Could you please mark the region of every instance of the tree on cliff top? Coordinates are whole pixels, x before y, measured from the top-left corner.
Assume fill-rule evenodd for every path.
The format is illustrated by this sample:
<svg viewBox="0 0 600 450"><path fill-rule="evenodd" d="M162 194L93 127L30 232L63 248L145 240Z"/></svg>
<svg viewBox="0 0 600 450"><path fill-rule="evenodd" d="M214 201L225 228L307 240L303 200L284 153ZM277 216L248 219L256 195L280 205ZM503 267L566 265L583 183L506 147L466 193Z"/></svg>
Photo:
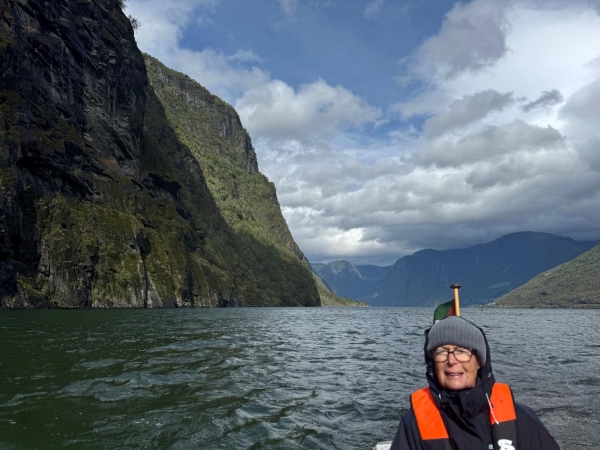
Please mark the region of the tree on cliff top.
<svg viewBox="0 0 600 450"><path fill-rule="evenodd" d="M134 32L141 26L141 22L136 18L131 15L127 15L128 19L129 19ZM127 3L127 0L116 0L117 4L120 9L124 11L125 8Z"/></svg>

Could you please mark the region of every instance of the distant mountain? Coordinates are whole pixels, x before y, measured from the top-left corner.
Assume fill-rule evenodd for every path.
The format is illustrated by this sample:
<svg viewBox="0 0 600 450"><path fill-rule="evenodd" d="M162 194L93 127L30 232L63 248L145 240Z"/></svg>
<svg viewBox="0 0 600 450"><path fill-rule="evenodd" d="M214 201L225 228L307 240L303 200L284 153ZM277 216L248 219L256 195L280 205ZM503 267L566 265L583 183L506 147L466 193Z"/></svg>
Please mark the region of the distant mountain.
<svg viewBox="0 0 600 450"><path fill-rule="evenodd" d="M367 278L362 276L355 266L346 261L339 260L326 264L310 264L313 269L327 284L335 293L343 297L358 299L368 296L373 290L372 282Z"/></svg>
<svg viewBox="0 0 600 450"><path fill-rule="evenodd" d="M338 261L321 265L315 270L336 293L345 297L366 300L371 306L431 306L453 297L448 285L458 281L463 287L460 292L462 305L483 304L501 296L522 285L537 275L575 258L593 247L598 242L579 242L572 239L551 234L534 232L521 232L506 235L490 242L462 249L440 250L426 249L400 259L391 267L361 266L361 270L346 261Z"/></svg>
<svg viewBox="0 0 600 450"><path fill-rule="evenodd" d="M334 293L331 289L314 270L312 273L314 278L321 301L321 306L350 307L364 307L368 306L366 302L352 299L350 298L343 298Z"/></svg>
<svg viewBox="0 0 600 450"><path fill-rule="evenodd" d="M527 283L497 300L497 305L504 307L537 307L600 308L600 245L597 245L578 257L555 268L538 275Z"/></svg>
<svg viewBox="0 0 600 450"><path fill-rule="evenodd" d="M315 271L318 270L325 266L327 264L321 263L310 263L310 266L314 272Z"/></svg>
<svg viewBox="0 0 600 450"><path fill-rule="evenodd" d="M389 271L392 266L386 266L384 267L372 265L357 265L356 268L364 278L371 279L377 278L382 276Z"/></svg>

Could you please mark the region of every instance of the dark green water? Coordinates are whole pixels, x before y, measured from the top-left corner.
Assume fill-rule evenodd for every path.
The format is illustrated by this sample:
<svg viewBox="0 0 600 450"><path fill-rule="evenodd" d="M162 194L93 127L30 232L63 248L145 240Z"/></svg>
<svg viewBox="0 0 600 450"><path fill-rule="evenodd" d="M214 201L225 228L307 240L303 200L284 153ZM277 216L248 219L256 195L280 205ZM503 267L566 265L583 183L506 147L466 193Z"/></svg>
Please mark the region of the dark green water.
<svg viewBox="0 0 600 450"><path fill-rule="evenodd" d="M423 333L433 312L429 309L339 309L279 309L32 311L0 311L0 449L106 449L131 448L180 449L371 449L376 442L392 438L400 417L408 406L408 394L425 383L422 355ZM485 327L492 347L492 359L497 379L512 385L517 401L533 407L564 449L584 450L600 443L600 311L518 310L514 311L465 309L462 315Z"/></svg>

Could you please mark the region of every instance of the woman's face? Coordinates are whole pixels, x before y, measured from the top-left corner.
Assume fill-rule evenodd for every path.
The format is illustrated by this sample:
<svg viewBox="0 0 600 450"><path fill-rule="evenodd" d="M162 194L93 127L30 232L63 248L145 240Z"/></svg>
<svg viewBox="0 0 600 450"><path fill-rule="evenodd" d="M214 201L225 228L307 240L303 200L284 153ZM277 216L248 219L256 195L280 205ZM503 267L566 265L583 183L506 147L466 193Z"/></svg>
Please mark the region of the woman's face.
<svg viewBox="0 0 600 450"><path fill-rule="evenodd" d="M435 361L435 356L434 358L437 378L443 388L450 390L462 390L475 386L477 379L477 373L480 367L477 357L473 354L468 362L458 362L453 353L448 353L446 361ZM434 350L434 356L437 352L444 351L452 352L458 349L466 350L461 347L449 344L438 347Z"/></svg>

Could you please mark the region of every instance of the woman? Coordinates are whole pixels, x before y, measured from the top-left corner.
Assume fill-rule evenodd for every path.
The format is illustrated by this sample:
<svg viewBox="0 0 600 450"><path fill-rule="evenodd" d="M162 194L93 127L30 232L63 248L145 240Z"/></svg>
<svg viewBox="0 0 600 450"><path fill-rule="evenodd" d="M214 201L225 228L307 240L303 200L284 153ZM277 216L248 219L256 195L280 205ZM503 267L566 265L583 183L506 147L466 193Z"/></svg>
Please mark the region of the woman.
<svg viewBox="0 0 600 450"><path fill-rule="evenodd" d="M390 450L560 450L558 445L532 410L528 407L513 402L512 394L508 386L495 382L491 366L489 347L483 330L462 317L451 316L435 323L426 334L425 357L429 387L417 391L411 395L411 409L402 417Z"/></svg>

